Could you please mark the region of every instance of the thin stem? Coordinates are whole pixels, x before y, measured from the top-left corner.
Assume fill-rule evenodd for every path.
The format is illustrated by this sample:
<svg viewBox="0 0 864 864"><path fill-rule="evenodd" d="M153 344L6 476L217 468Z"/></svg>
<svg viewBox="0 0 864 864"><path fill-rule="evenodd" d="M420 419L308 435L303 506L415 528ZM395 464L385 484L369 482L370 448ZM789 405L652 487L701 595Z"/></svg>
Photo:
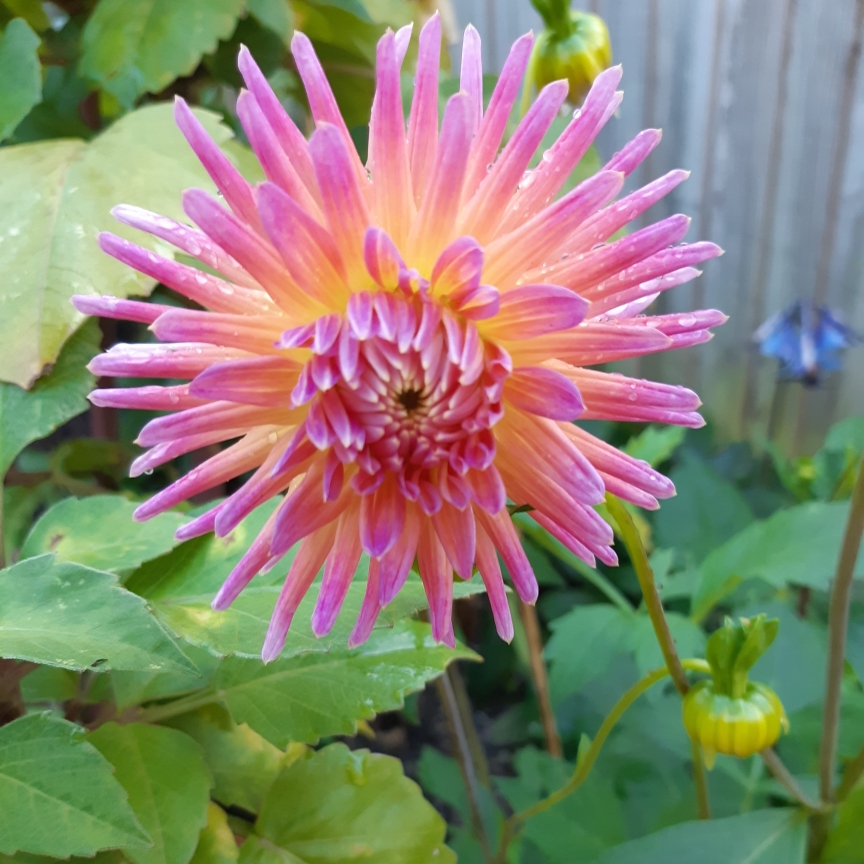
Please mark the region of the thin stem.
<svg viewBox="0 0 864 864"><path fill-rule="evenodd" d="M221 701L221 693L215 690L205 690L167 703L140 710L130 717L130 721L145 723L157 723L189 712L208 705Z"/></svg>
<svg viewBox="0 0 864 864"><path fill-rule="evenodd" d="M706 772L702 756L702 752L700 744L696 741L691 739L691 749L693 765L694 783L696 791L697 805L698 816L700 820L711 820L710 804L708 796Z"/></svg>
<svg viewBox="0 0 864 864"><path fill-rule="evenodd" d="M563 749L550 699L547 672L543 657L543 648L540 627L535 607L527 604L517 597L517 608L525 631L529 654L529 661L533 681L538 700L542 723L548 752L556 758L563 758Z"/></svg>
<svg viewBox="0 0 864 864"><path fill-rule="evenodd" d="M534 816L547 810L574 792L584 783L594 765L607 738L619 720L634 701L653 686L670 674L667 666L650 672L625 692L606 717L584 757L577 766L567 784L525 810L514 814L505 821L498 852L495 861L502 864L506 861L506 850L519 825ZM682 662L682 667L695 671L710 674L710 668L706 661L698 659L687 659Z"/></svg>
<svg viewBox="0 0 864 864"><path fill-rule="evenodd" d="M844 801L864 772L864 746L852 761L848 763L835 792L835 797L837 802Z"/></svg>
<svg viewBox="0 0 864 864"><path fill-rule="evenodd" d="M821 811L822 805L809 799L772 747L761 750L759 754L777 781L788 791L793 798L806 808L812 811Z"/></svg>
<svg viewBox="0 0 864 864"><path fill-rule="evenodd" d="M489 788L490 784L490 774L488 764L479 734L473 719L473 710L468 692L457 664L451 664L447 670L456 700L477 777L481 786Z"/></svg>
<svg viewBox="0 0 864 864"><path fill-rule="evenodd" d="M455 753L467 794L472 828L481 846L484 858L488 862L492 861L491 853L483 819L479 795L477 776L467 736L448 669L436 680L436 684L452 737Z"/></svg>
<svg viewBox="0 0 864 864"><path fill-rule="evenodd" d="M606 503L608 512L616 522L636 573L643 595L647 612L650 618L667 667L677 690L683 696L690 688L672 637L656 585L653 572L637 529L629 513L619 499L607 492Z"/></svg>
<svg viewBox="0 0 864 864"><path fill-rule="evenodd" d="M835 765L839 728L841 693L853 573L864 530L864 458L861 459L853 492L839 560L831 593L828 628L829 651L819 770L821 799L827 802L834 801L834 784Z"/></svg>

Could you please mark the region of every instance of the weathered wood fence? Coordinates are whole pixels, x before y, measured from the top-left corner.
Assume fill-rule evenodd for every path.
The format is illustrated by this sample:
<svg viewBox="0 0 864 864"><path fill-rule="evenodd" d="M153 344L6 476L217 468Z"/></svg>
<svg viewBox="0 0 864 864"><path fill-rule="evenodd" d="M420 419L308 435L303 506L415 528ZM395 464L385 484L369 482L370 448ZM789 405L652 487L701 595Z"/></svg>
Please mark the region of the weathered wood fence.
<svg viewBox="0 0 864 864"><path fill-rule="evenodd" d="M652 220L679 211L694 216L689 239L711 239L723 246L727 255L706 265L703 277L661 298L667 312L707 306L724 309L731 317L709 346L648 358L628 370L697 387L709 413L727 437L766 432L772 413L782 441L798 451L814 448L832 421L864 411L864 346L846 352L844 372L828 377L820 388L806 390L796 383L777 386L775 361L758 357L749 335L770 314L803 297L838 309L846 323L864 333L864 74L859 74L864 0L592 0L584 5L602 15L610 28L615 62L623 63L625 101L597 143L604 155L610 155L643 127L662 127L665 139L634 178L639 184L676 166L690 169L693 175L652 212ZM460 28L472 22L483 36L485 70L497 73L515 37L542 24L527 0L452 0Z"/></svg>

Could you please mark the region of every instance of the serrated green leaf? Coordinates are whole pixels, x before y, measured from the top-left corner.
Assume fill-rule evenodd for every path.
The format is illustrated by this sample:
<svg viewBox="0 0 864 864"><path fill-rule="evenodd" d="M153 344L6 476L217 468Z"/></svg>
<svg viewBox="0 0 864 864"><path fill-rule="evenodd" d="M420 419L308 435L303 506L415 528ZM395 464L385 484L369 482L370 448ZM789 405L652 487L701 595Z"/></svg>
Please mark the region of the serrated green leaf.
<svg viewBox="0 0 864 864"><path fill-rule="evenodd" d="M248 0L247 7L249 14L256 18L261 24L278 34L285 44L289 46L294 27L293 11L288 0Z"/></svg>
<svg viewBox="0 0 864 864"><path fill-rule="evenodd" d="M641 674L646 674L650 671L663 666L665 662L650 618L646 615L637 615L632 636L636 662ZM700 657L704 655L706 638L701 628L690 619L675 612L666 612L666 619L678 653L682 657Z"/></svg>
<svg viewBox="0 0 864 864"><path fill-rule="evenodd" d="M284 576L293 556L293 551L271 573L259 576L225 612L214 612L210 606L213 596L257 535L278 501L278 497L258 508L227 537L217 538L211 535L193 540L179 546L171 553L144 565L127 580L126 587L149 600L159 617L171 630L194 644L205 646L221 656L232 654L258 658ZM282 657L311 652L323 652L345 645L358 614L366 588L369 559L363 556L336 623L328 636L316 638L309 624L319 588L315 583L299 606L282 653ZM420 579L412 574L399 594L380 614L377 626L386 627L428 605ZM479 579L454 584L454 597L465 597L484 590Z"/></svg>
<svg viewBox="0 0 864 864"><path fill-rule="evenodd" d="M627 835L622 809L611 780L595 770L577 791L548 810L529 820L524 829L524 836L544 853L544 860L552 864L587 864L594 861L603 850L623 840ZM496 778L496 784L517 811L524 809L561 787L571 778L573 768L571 764L531 747L518 751L514 760L518 778Z"/></svg>
<svg viewBox="0 0 864 864"><path fill-rule="evenodd" d="M476 659L476 655L462 645L452 649L434 643L428 624L402 620L391 629L375 631L366 643L354 650L333 650L328 653L312 653L280 659L265 666L260 660L231 657L224 660L214 678L214 687L237 723L245 723L278 747L285 747L291 741L312 743L324 736L353 733L359 720L368 719L380 712L401 707L406 694L423 688L428 681L438 676L452 660Z"/></svg>
<svg viewBox="0 0 864 864"><path fill-rule="evenodd" d="M805 857L806 833L806 817L797 811L785 809L763 810L723 819L683 823L613 848L596 859L597 864L691 864L696 859L702 864L803 864Z"/></svg>
<svg viewBox="0 0 864 864"><path fill-rule="evenodd" d="M119 586L114 575L71 563L57 563L51 554L23 561L0 572L0 656L74 669L87 669L98 663L100 669L197 671L151 614L143 600Z"/></svg>
<svg viewBox="0 0 864 864"><path fill-rule="evenodd" d="M695 562L700 562L714 549L750 524L754 517L749 505L735 486L725 480L706 462L693 454L686 452L670 476L676 486L677 496L663 502L660 509L654 515L654 539L657 546L678 548L690 552Z"/></svg>
<svg viewBox="0 0 864 864"><path fill-rule="evenodd" d="M119 202L138 205L173 218L184 218L180 204L181 192L188 187L215 188L173 122L171 104L149 105L123 117L89 143L78 140L47 141L0 148L0 272L7 274L0 286L0 379L28 387L57 356L63 343L84 318L68 302L73 294L109 294L121 296L148 294L155 281L137 272L101 252L95 239L101 230L110 230L170 257L174 253L168 244L114 222L109 210ZM219 144L232 135L211 113L196 112Z"/></svg>
<svg viewBox="0 0 864 864"><path fill-rule="evenodd" d="M65 345L50 374L39 379L29 392L16 385L0 382L0 477L4 476L17 456L28 444L47 435L68 420L87 409L86 396L96 379L86 370L86 365L99 350L100 333L97 322L93 321L85 324ZM0 316L0 329L4 326Z"/></svg>
<svg viewBox="0 0 864 864"><path fill-rule="evenodd" d="M32 108L42 100L41 68L38 55L40 39L23 18L16 18L9 23L0 37L0 142L8 137Z"/></svg>
<svg viewBox="0 0 864 864"><path fill-rule="evenodd" d="M87 22L82 35L82 54L78 71L115 96L123 107L131 108L140 93L161 91L176 78L193 72L203 56L216 48L218 41L231 35L245 4L243 0L185 0L181 3L170 0L100 0Z"/></svg>
<svg viewBox="0 0 864 864"><path fill-rule="evenodd" d="M258 813L265 795L281 770L285 762L285 753L271 744L245 724L235 724L225 709L218 705L211 705L169 720L168 724L192 737L203 750L205 759L214 779L213 798L224 805L237 805L252 813Z"/></svg>
<svg viewBox="0 0 864 864"><path fill-rule="evenodd" d="M136 864L187 864L197 846L200 832L207 824L209 793L212 782L199 747L191 738L176 730L140 724L119 725L109 722L88 735L88 740L115 768L117 780L128 792L130 805L153 841L152 849L125 849L126 856Z"/></svg>
<svg viewBox="0 0 864 864"><path fill-rule="evenodd" d="M578 691L591 680L604 672L615 656L629 649L632 642L632 630L636 616L625 612L609 604L579 605L567 614L551 622L552 634L543 653L550 664L549 683L552 703L558 703L571 694Z"/></svg>
<svg viewBox="0 0 864 864"><path fill-rule="evenodd" d="M445 822L425 799L418 786L403 775L401 762L391 757L374 754L364 750L352 751L342 744L333 744L305 759L299 759L283 771L267 795L253 835L241 846L241 861L245 864L285 864L347 864L361 858L380 864L431 864L435 862L454 864L456 858L444 844Z"/></svg>
<svg viewBox="0 0 864 864"><path fill-rule="evenodd" d="M198 845L189 864L235 864L239 856L239 850L233 834L228 824L226 813L218 806L211 802L208 807L207 824L200 834Z"/></svg>
<svg viewBox="0 0 864 864"><path fill-rule="evenodd" d="M149 845L150 839L136 819L123 788L113 776L111 766L85 738L83 728L48 714L30 714L0 728L0 852L10 855L18 851L61 857L72 855L92 855L100 849L119 846L140 849Z"/></svg>
<svg viewBox="0 0 864 864"><path fill-rule="evenodd" d="M72 561L92 568L113 572L137 567L143 562L162 555L177 545L174 536L175 531L188 520L178 513L163 513L144 523L136 522L132 515L137 505L117 495L104 495L79 499L71 498L61 501L45 513L33 528L20 552L22 560L52 551L59 561Z"/></svg>
<svg viewBox="0 0 864 864"><path fill-rule="evenodd" d="M809 502L774 513L769 519L754 523L714 550L703 562L699 570L698 585L693 601L693 616L699 619L740 583L749 579L761 579L778 588L796 584L824 590L833 578L849 508L849 502ZM864 578L864 556L859 556L854 577Z"/></svg>

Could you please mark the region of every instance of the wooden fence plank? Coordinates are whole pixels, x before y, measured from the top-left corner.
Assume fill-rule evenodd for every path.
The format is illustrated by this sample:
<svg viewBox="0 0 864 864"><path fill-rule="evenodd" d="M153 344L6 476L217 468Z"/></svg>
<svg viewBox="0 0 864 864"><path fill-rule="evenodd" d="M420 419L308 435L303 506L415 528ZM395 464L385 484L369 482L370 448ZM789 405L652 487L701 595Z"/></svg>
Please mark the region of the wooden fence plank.
<svg viewBox="0 0 864 864"><path fill-rule="evenodd" d="M864 85L858 72L864 0L596 0L582 4L602 15L610 28L615 62L623 63L625 102L597 141L602 155L608 157L646 125L664 128L664 141L632 181L642 183L675 167L689 168L692 177L653 210L652 220L681 211L695 217L688 239L712 239L726 249L725 257L707 264L702 278L660 299L661 310L676 311L700 306L722 308L731 318L709 346L647 358L627 369L696 387L723 434L733 438L750 432L766 434L772 407L781 411L784 444L799 450L813 449L833 420L864 412L864 347L847 352L844 372L827 377L820 390L806 392L796 384L782 388L778 404L775 361L759 358L749 336L763 318L798 299L822 298L860 332L864 332ZM460 27L472 21L485 41L484 60L488 72L498 71L512 40L528 29L542 26L527 0L453 0Z"/></svg>

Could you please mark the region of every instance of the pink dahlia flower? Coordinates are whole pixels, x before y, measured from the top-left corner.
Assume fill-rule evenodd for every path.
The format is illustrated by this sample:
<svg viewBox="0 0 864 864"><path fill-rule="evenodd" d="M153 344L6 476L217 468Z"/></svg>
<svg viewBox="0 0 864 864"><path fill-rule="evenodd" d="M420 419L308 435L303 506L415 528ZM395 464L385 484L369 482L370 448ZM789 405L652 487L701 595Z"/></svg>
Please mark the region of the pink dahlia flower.
<svg viewBox="0 0 864 864"><path fill-rule="evenodd" d="M411 28L388 33L379 41L367 167L361 163L309 39L297 32L291 46L317 128L307 142L282 108L247 50L240 51L239 66L247 85L236 110L268 181L250 186L208 136L182 99L176 105L176 121L220 191L225 204L198 189L183 194L184 210L197 229L124 204L113 211L119 221L150 233L203 262L206 271L168 260L109 233L99 238L103 250L204 308L180 309L107 297L74 299L82 312L145 322L164 344L116 345L89 366L96 375L185 378L184 384L94 391L94 404L169 412L145 425L137 442L150 449L132 465L135 475L209 444L234 442L137 508L142 521L245 472L255 472L236 493L177 532L182 539L214 531L224 537L255 507L283 492L281 503L212 602L216 611L227 608L253 577L298 545L262 648L265 661L278 656L299 602L324 567L311 627L320 636L332 627L363 551L371 558L366 595L350 642L366 640L380 610L396 596L415 561L429 600L433 637L452 645L452 573L469 580L478 568L502 638L513 634L498 556L524 602L534 602L538 587L505 504L530 505L532 518L586 562L616 563L610 526L593 510L607 491L647 509L675 492L670 480L571 423L579 417L701 426L698 397L689 390L590 369L597 364L702 343L726 317L716 310L647 317L641 314L660 292L698 276L693 266L721 252L711 243L680 245L690 220L679 214L614 241L608 239L685 179L678 170L616 201L626 178L659 142L659 131L643 131L595 175L556 200L562 185L621 101L619 67L600 74L580 111L533 171L529 163L568 95L566 80L545 87L504 148L498 149L532 49L532 35L517 40L484 112L479 37L471 26L465 32L460 91L449 100L438 132L440 24L436 15L422 29L411 117L405 127L399 75Z"/></svg>

